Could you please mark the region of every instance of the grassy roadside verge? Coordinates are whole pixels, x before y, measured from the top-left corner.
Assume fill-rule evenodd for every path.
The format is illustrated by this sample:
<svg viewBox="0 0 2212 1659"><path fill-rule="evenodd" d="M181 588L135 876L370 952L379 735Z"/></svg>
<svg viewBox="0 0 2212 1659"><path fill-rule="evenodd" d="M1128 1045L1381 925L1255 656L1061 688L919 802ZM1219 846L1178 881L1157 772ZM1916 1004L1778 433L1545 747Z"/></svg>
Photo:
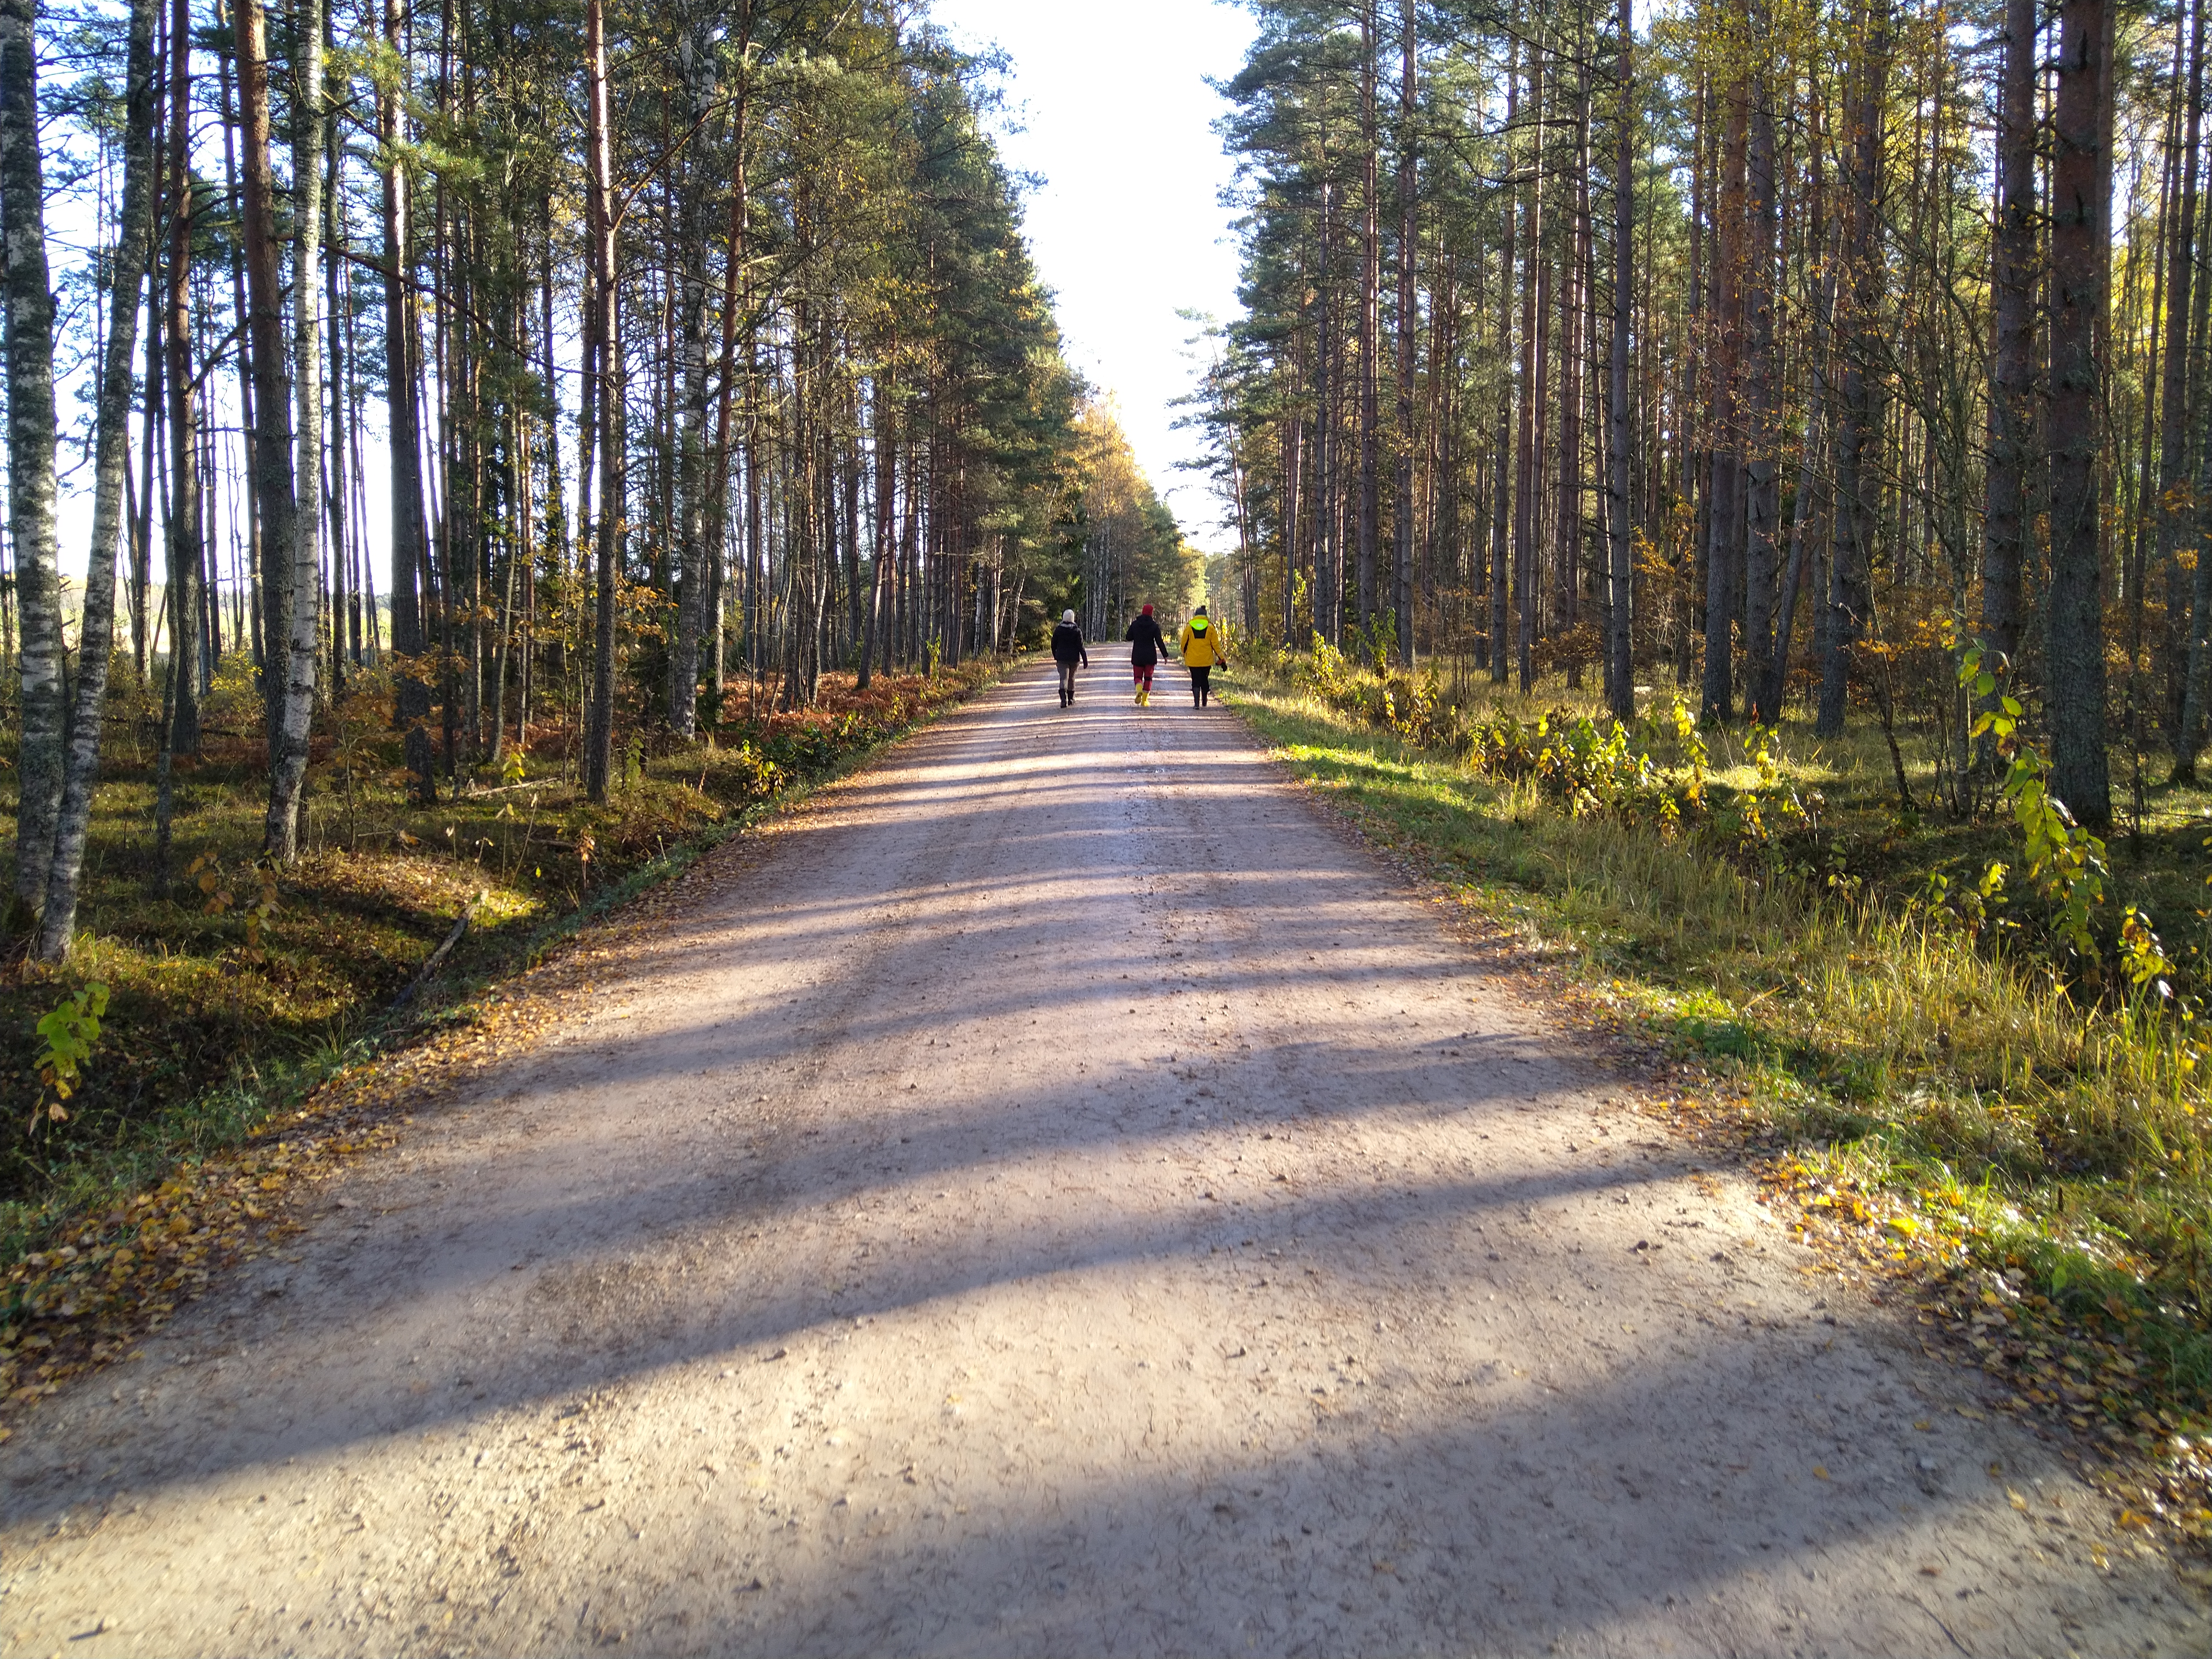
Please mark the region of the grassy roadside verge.
<svg viewBox="0 0 2212 1659"><path fill-rule="evenodd" d="M2212 1335L2206 1329L2208 1182L2202 1078L2120 1016L2087 1016L2033 966L1995 954L1942 918L1890 903L1867 884L1836 885L1723 855L1686 832L1562 810L1532 781L1497 779L1338 706L1291 677L1238 674L1224 694L1289 768L1382 844L1520 940L1584 1012L1656 1040L1702 1079L1674 1108L1748 1154L1773 1198L1795 1202L1797 1227L1857 1266L1913 1287L1923 1324L1952 1332L2002 1389L1997 1405L2075 1431L2142 1473L2130 1510L2148 1527L2203 1545L2212 1537L2204 1435L2212 1430Z"/></svg>
<svg viewBox="0 0 2212 1659"><path fill-rule="evenodd" d="M655 776L671 766L692 779L740 769L753 786L763 781L761 744L684 751L645 763L595 822L617 824L646 813L663 825L646 852L575 893L574 903L532 907L511 888L497 907L483 863L448 854L498 924L474 932L398 1009L386 998L362 1017L332 1021L309 1042L276 1020L246 1027L247 1041L216 1085L166 1100L150 1113L107 1112L106 1144L73 1143L41 1190L18 1193L0 1212L0 1413L25 1409L76 1375L121 1353L227 1267L277 1247L289 1230L289 1206L353 1154L392 1143L412 1100L509 1051L547 1016L543 997L515 993L514 981L582 933L623 926L616 913L665 905L702 856L867 763L884 749L998 681L1013 663L980 662L900 688L872 719L836 709L805 727L815 738L781 744L769 788L719 802L711 790ZM383 984L412 985L447 922L435 914L415 929L393 929L409 959L386 963ZM672 839L662 806L671 788L686 789L703 805ZM78 984L115 967L118 948L86 950L69 971ZM335 946L349 942L342 930L323 927ZM141 1007L161 988L140 989Z"/></svg>

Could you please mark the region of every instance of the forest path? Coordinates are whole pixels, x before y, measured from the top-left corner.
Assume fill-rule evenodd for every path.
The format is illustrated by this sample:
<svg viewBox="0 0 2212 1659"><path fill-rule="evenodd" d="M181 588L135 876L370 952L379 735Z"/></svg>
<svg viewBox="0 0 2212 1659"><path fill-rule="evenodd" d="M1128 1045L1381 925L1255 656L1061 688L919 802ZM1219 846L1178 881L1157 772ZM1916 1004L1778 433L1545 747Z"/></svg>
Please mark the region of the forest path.
<svg viewBox="0 0 2212 1659"><path fill-rule="evenodd" d="M2108 1511L2024 1428L1967 1418L1969 1378L1923 1358L1905 1321L1825 1289L1742 1181L1666 1140L1395 881L1299 798L1227 710L1194 711L1170 684L1143 711L1104 664L1064 713L1041 665L934 726L768 837L726 848L691 878L693 896L540 1042L338 1182L305 1235L179 1317L137 1358L46 1404L0 1452L0 1653L750 1651L805 1653L2206 1652L2204 1616L2163 1565L2100 1543Z"/></svg>

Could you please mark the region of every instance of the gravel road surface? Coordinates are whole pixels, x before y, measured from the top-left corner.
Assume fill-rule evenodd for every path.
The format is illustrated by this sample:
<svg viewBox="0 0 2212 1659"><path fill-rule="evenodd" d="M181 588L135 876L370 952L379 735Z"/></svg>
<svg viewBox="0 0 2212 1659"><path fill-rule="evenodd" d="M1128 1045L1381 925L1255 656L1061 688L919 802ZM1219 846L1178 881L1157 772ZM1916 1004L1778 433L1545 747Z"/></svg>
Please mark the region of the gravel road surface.
<svg viewBox="0 0 2212 1659"><path fill-rule="evenodd" d="M2028 1428L1978 1413L1971 1375L1927 1358L1904 1312L1850 1298L1729 1174L1628 1109L1622 1089L1271 767L1233 713L1161 696L1141 711L1107 671L1065 712L1042 665L937 724L767 836L729 846L539 1042L331 1185L307 1231L179 1316L137 1357L47 1402L0 1452L0 1653L708 1652L833 1654L2206 1653L2212 1644L2198 1596L2109 1529L2110 1511Z"/></svg>

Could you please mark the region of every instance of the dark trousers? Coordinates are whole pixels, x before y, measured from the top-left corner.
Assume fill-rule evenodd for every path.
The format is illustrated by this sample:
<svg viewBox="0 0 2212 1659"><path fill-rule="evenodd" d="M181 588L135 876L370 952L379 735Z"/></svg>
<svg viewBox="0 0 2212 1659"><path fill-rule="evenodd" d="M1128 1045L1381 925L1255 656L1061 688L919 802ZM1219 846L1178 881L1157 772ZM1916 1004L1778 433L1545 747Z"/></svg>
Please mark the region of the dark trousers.
<svg viewBox="0 0 2212 1659"><path fill-rule="evenodd" d="M1210 696L1209 682L1211 670L1210 666L1194 666L1189 669L1194 706L1204 707L1207 705Z"/></svg>
<svg viewBox="0 0 2212 1659"><path fill-rule="evenodd" d="M1058 672L1060 695L1063 707L1072 704L1074 694L1077 667L1077 663L1055 660Z"/></svg>

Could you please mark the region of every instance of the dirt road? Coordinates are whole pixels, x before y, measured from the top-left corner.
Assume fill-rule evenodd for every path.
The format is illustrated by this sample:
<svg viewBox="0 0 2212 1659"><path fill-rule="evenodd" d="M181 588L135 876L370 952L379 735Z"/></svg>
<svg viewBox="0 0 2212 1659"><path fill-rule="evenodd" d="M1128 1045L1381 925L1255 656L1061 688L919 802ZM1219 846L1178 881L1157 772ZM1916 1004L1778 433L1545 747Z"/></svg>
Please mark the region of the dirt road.
<svg viewBox="0 0 2212 1659"><path fill-rule="evenodd" d="M1106 673L1066 713L1040 668L940 723L754 849L729 848L684 911L534 1049L331 1189L331 1206L291 1248L182 1316L139 1358L49 1403L0 1452L0 1620L7 1654L695 1651L823 1653L2206 1652L2205 1615L2164 1565L2108 1540L2103 1508L2026 1429L1970 1419L1966 1376L1924 1359L1902 1318L1843 1297L1732 1177L1658 1136L1389 877L1281 781L1227 710L1130 707Z"/></svg>

